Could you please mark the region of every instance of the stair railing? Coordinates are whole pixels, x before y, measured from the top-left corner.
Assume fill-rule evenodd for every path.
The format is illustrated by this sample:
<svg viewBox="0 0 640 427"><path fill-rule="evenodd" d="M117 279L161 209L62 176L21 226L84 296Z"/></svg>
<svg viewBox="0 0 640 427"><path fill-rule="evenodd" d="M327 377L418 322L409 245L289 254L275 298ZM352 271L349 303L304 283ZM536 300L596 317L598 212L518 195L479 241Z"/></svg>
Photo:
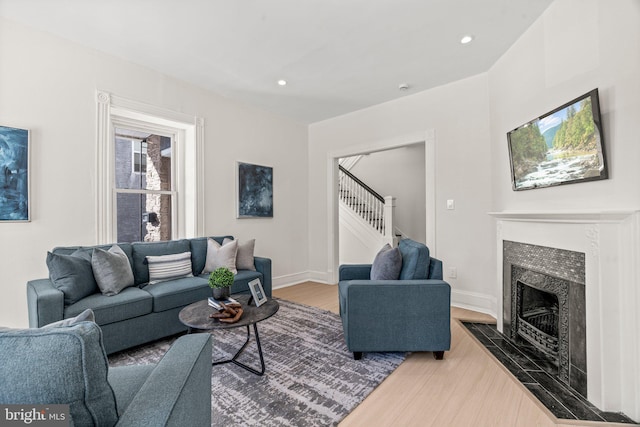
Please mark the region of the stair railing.
<svg viewBox="0 0 640 427"><path fill-rule="evenodd" d="M393 209L395 206L395 198L389 196L385 198L376 192L342 166L340 164L339 169L339 194L342 201L383 236L385 241L394 246L398 239L393 235Z"/></svg>

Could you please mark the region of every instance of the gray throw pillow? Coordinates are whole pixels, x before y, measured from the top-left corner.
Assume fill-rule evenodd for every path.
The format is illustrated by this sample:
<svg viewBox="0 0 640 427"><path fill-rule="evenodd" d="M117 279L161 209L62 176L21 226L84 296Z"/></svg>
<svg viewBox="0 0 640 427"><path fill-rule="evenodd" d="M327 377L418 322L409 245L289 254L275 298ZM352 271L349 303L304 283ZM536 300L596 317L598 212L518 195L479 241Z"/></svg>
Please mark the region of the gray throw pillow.
<svg viewBox="0 0 640 427"><path fill-rule="evenodd" d="M237 240L238 250L237 248L236 262L236 266L237 270L245 270L256 271L254 261L254 257L255 239L251 239L246 241L241 242ZM223 246L233 241L232 239L226 238L223 241Z"/></svg>
<svg viewBox="0 0 640 427"><path fill-rule="evenodd" d="M95 247L92 257L91 263L96 281L101 292L107 296L112 296L117 294L127 287L134 285L134 278L131 266L128 258L124 251L117 245L113 245L108 251Z"/></svg>
<svg viewBox="0 0 640 427"><path fill-rule="evenodd" d="M220 267L227 267L232 273L237 274L236 261L238 246L238 241L233 240L221 246L218 242L210 238L207 241L207 251L205 267L202 273L209 273Z"/></svg>
<svg viewBox="0 0 640 427"><path fill-rule="evenodd" d="M80 322L87 321L95 322L95 317L93 311L90 309L86 309L78 315L74 317L65 319L48 324L42 327L46 328L63 327L72 326Z"/></svg>
<svg viewBox="0 0 640 427"><path fill-rule="evenodd" d="M398 247L393 248L387 243L377 254L373 262L370 275L371 280L398 280L402 266L402 256Z"/></svg>
<svg viewBox="0 0 640 427"><path fill-rule="evenodd" d="M84 298L99 291L93 274L91 262L78 254L64 255L48 252L46 261L49 271L49 275L55 287L64 293L64 306L71 305Z"/></svg>

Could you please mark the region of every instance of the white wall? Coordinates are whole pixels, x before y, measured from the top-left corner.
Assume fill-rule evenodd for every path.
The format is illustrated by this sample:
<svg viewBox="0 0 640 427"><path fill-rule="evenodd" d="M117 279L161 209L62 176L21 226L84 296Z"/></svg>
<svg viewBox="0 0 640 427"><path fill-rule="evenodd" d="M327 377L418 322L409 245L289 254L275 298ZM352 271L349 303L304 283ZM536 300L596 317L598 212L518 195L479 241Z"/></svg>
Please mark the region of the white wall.
<svg viewBox="0 0 640 427"><path fill-rule="evenodd" d="M640 134L637 127L640 122L640 17L640 2L636 0L556 0L545 12L489 71L489 84L491 119L491 145L495 172L493 178L493 210L561 210L638 208L640 204L638 185L640 181ZM595 88L599 89L600 101L610 176L608 180L517 192L512 191L511 186L506 134L510 130L561 105Z"/></svg>
<svg viewBox="0 0 640 427"><path fill-rule="evenodd" d="M256 254L273 258L273 274L275 283L285 283L307 269L307 126L284 118L236 103L201 89L150 70L0 18L0 124L31 129L31 192L32 221L28 223L0 223L0 326L27 327L26 280L47 277L46 252L57 245L92 245L96 240L95 213L97 184L95 171L96 139L95 90L100 89L130 99L205 118L205 230L207 235L232 234L241 239L256 238ZM237 160L274 167L274 219L235 219L235 164Z"/></svg>
<svg viewBox="0 0 640 427"><path fill-rule="evenodd" d="M493 211L530 212L562 213L567 212L636 211L640 209L640 132L640 0L556 0L530 28L488 72L491 116L491 147L493 163ZM587 281L604 280L602 291L587 292L587 346L598 350L588 354L590 391L603 390L589 398L606 410L621 411L636 420L640 420L640 363L638 359L637 335L640 328L640 293L637 275L638 253L638 236L633 227L614 233L610 241L616 244L614 250L606 251L608 225L599 225L591 235L585 235L584 224L579 224L588 248L593 253L602 250L608 271L632 272L628 274L588 276L594 267L587 256ZM605 180L518 192L511 191L506 132L593 89L598 87L610 179ZM552 241L570 232L556 231ZM592 367L600 362L604 368L593 372ZM602 336L601 342L592 338ZM571 224L564 224L567 231ZM597 319L601 312L604 319Z"/></svg>
<svg viewBox="0 0 640 427"><path fill-rule="evenodd" d="M495 311L495 278L491 274L495 260L493 223L486 213L491 209L491 159L489 139L488 82L486 75L480 75L329 120L312 124L309 129L309 189L311 196L309 202L309 241L314 243L309 246L310 270L329 281L337 279L333 263L332 250L334 232L329 188L330 158L336 151L346 156L352 148L353 154L374 150L386 141L391 141L411 134L435 130L436 251L434 255L443 260L446 272L449 267L458 267L458 279L447 279L453 286L453 301L462 305L472 305L484 311ZM446 210L446 199L455 199L456 210Z"/></svg>
<svg viewBox="0 0 640 427"><path fill-rule="evenodd" d="M351 172L384 197L391 196L396 197L396 206L394 210L394 223L407 237L426 244L426 216L425 147L424 142L396 149L374 152L364 156L352 167Z"/></svg>

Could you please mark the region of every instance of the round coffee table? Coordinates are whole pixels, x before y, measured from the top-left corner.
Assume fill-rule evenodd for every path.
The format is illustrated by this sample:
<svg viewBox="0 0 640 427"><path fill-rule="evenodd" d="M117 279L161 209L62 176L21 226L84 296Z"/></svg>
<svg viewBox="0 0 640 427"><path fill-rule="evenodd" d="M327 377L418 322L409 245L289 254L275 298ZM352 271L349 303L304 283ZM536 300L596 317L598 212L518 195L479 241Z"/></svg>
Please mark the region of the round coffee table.
<svg viewBox="0 0 640 427"><path fill-rule="evenodd" d="M212 307L208 305L208 300L202 300L184 307L179 313L179 320L189 328L189 333L196 331L204 331L220 329L231 329L246 326L247 332L246 341L231 359L213 362L212 365L228 363L233 363L257 375L263 375L265 371L265 364L258 332L257 324L262 321L274 315L279 310L279 305L277 301L270 298L259 307L248 303L251 296L247 294L231 296L242 305L243 313L241 319L237 322L232 324L221 322L218 319L210 318L209 315L217 311ZM249 327L253 324L253 328L261 365L261 370L259 371L238 361L237 359L247 346L250 340L251 332Z"/></svg>

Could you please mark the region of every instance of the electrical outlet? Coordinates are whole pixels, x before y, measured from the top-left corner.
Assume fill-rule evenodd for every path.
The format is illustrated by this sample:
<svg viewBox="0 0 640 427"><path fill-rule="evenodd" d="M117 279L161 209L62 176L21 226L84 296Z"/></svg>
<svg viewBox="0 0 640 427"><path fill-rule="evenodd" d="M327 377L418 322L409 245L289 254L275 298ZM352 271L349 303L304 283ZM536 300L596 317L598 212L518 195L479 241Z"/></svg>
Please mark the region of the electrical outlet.
<svg viewBox="0 0 640 427"><path fill-rule="evenodd" d="M457 278L457 268L455 267L450 267L449 270L449 278L453 279Z"/></svg>

